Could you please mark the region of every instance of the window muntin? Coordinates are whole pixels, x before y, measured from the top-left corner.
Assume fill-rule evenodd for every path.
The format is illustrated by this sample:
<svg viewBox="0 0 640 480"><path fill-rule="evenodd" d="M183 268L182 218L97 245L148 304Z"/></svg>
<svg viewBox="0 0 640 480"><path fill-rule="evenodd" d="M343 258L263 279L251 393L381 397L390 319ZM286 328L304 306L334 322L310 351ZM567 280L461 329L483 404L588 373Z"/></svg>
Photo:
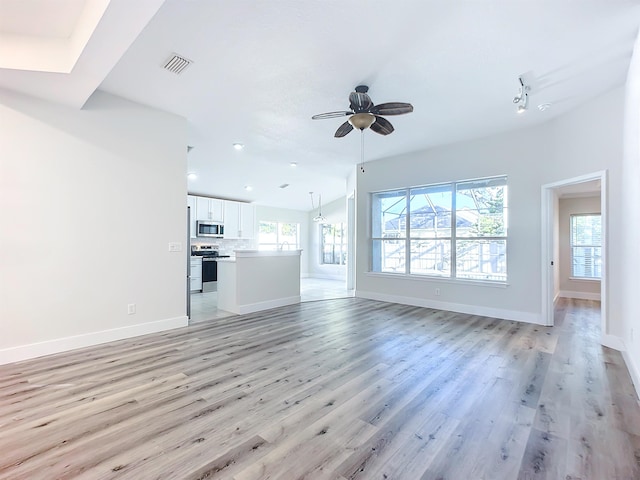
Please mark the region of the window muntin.
<svg viewBox="0 0 640 480"><path fill-rule="evenodd" d="M372 194L372 271L377 272L505 282L507 278L506 252L507 242L507 188L505 176L425 186Z"/></svg>
<svg viewBox="0 0 640 480"><path fill-rule="evenodd" d="M576 278L595 279L601 279L601 273L602 264L601 255L601 214L575 214L570 216L570 239L571 261L571 276Z"/></svg>

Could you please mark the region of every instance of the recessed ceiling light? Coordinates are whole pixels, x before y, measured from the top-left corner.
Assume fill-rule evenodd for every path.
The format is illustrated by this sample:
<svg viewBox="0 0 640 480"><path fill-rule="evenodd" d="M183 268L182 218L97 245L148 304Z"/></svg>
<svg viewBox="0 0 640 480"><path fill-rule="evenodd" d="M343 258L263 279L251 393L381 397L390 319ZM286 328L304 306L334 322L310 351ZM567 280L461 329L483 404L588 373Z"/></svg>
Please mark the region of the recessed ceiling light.
<svg viewBox="0 0 640 480"><path fill-rule="evenodd" d="M240 143L234 143L233 145L234 149L238 150L242 150L244 148L244 144Z"/></svg>
<svg viewBox="0 0 640 480"><path fill-rule="evenodd" d="M244 188L246 191L250 191L254 188L250 185L245 185Z"/></svg>
<svg viewBox="0 0 640 480"><path fill-rule="evenodd" d="M189 172L187 175L187 177L189 180L193 180L197 179L197 174L193 172Z"/></svg>
<svg viewBox="0 0 640 480"><path fill-rule="evenodd" d="M297 167L298 163L297 165L297 162L290 162L290 166L293 167Z"/></svg>
<svg viewBox="0 0 640 480"><path fill-rule="evenodd" d="M552 104L550 103L541 103L543 104L539 104L537 108L541 111L544 111L552 107Z"/></svg>

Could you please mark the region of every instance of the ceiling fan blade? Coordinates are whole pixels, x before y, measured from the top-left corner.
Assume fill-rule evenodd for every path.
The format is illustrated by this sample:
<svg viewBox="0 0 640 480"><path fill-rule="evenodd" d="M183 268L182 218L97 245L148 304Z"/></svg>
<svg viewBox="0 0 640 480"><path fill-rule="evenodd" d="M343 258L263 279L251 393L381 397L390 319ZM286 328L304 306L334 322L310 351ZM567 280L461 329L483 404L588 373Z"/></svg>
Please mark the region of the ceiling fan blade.
<svg viewBox="0 0 640 480"><path fill-rule="evenodd" d="M334 137L338 138L343 137L353 130L353 126L347 121L340 126L335 133Z"/></svg>
<svg viewBox="0 0 640 480"><path fill-rule="evenodd" d="M409 113L413 111L413 107L410 103L396 102L390 102L373 106L369 112L378 115L397 115Z"/></svg>
<svg viewBox="0 0 640 480"><path fill-rule="evenodd" d="M367 93L359 92L352 92L349 96L350 106L355 113L367 112L373 107L373 103Z"/></svg>
<svg viewBox="0 0 640 480"><path fill-rule="evenodd" d="M379 134L383 135L387 135L393 132L394 128L390 122L384 118L376 115L376 120L369 128L373 131Z"/></svg>
<svg viewBox="0 0 640 480"><path fill-rule="evenodd" d="M336 111L334 112L330 112L319 114L312 116L312 119L326 119L339 117L344 116L351 115L355 112L349 111Z"/></svg>

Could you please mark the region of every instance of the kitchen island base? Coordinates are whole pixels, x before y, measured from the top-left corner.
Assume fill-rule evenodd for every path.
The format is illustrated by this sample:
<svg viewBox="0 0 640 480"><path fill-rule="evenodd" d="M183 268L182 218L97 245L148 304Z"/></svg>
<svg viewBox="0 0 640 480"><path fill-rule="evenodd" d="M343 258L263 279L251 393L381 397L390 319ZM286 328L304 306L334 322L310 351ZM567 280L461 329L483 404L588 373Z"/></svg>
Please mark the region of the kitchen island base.
<svg viewBox="0 0 640 480"><path fill-rule="evenodd" d="M300 260L301 250L281 251L269 251L243 250L235 251L235 259L219 259L218 264L218 308L232 313L243 314L255 312L300 302Z"/></svg>

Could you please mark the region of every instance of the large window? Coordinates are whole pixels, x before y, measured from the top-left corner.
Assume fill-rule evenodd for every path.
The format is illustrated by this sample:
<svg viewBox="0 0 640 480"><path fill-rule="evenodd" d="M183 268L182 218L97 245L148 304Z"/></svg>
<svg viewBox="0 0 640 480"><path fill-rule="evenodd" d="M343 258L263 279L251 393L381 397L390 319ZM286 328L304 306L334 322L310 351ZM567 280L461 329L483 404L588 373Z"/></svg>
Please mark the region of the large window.
<svg viewBox="0 0 640 480"><path fill-rule="evenodd" d="M325 224L321 225L321 264L346 265L347 245L347 240L346 229L343 223L339 223L335 224Z"/></svg>
<svg viewBox="0 0 640 480"><path fill-rule="evenodd" d="M259 250L294 250L300 248L299 224L295 223L285 223L260 221L258 233L258 246Z"/></svg>
<svg viewBox="0 0 640 480"><path fill-rule="evenodd" d="M507 190L506 177L496 177L468 181L424 186L372 194L372 272L395 273L476 280L506 282L507 276L506 256L507 236Z"/></svg>
<svg viewBox="0 0 640 480"><path fill-rule="evenodd" d="M601 279L601 214L575 214L570 216L571 266L571 276L576 278L593 279Z"/></svg>

